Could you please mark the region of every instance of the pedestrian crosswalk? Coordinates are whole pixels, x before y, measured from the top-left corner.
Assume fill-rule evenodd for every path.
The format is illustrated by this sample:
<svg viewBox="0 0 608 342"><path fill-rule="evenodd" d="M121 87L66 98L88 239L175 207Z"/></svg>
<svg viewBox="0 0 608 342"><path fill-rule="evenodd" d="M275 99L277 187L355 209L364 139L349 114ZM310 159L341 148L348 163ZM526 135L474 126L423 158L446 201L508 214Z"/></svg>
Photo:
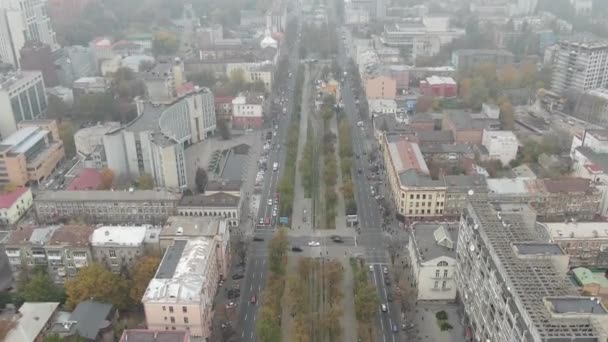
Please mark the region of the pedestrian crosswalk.
<svg viewBox="0 0 608 342"><path fill-rule="evenodd" d="M366 249L364 255L365 260L367 264L386 264L389 262L387 252L385 251L378 250Z"/></svg>

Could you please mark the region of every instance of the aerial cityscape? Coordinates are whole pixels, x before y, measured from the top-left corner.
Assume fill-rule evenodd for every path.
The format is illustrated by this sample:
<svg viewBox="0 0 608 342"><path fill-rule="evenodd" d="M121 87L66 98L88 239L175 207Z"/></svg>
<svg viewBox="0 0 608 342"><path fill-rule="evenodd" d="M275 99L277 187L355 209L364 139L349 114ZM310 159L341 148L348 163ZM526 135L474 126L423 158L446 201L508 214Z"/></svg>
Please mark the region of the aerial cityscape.
<svg viewBox="0 0 608 342"><path fill-rule="evenodd" d="M608 0L0 0L0 341L16 342L608 342Z"/></svg>

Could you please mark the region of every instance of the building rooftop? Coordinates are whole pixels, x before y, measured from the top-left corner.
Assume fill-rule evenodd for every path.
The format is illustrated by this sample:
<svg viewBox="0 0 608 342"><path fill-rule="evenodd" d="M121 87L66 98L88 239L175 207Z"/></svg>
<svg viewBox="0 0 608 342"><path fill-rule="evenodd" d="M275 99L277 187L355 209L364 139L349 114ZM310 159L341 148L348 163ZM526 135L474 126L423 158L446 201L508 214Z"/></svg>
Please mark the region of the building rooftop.
<svg viewBox="0 0 608 342"><path fill-rule="evenodd" d="M86 225L63 225L54 231L49 241L49 245L67 245L75 247L84 247L88 246L90 238L94 231L94 227Z"/></svg>
<svg viewBox="0 0 608 342"><path fill-rule="evenodd" d="M192 236L205 236L212 237L222 233L221 226L226 224L221 217L207 217L185 216L171 216L164 225L160 234L162 236L173 236L177 235Z"/></svg>
<svg viewBox="0 0 608 342"><path fill-rule="evenodd" d="M25 302L19 309L18 311L21 316L18 319L14 328L7 333L5 341L16 342L32 342L36 341L38 336L58 308L59 303L53 302Z"/></svg>
<svg viewBox="0 0 608 342"><path fill-rule="evenodd" d="M543 243L542 236L527 225L520 214L498 214L484 195L472 199L464 210L463 218L468 226L476 227L472 230L482 244L482 248L489 249L493 266L497 269L496 275L502 287L502 292L506 299L512 298L514 309L525 315L527 319L518 318L517 324L536 333L539 339L545 341L560 341L567 337L569 341L598 341L598 332L593 321L586 317L563 317L556 319L545 303L545 298L578 296L577 291L566 278L566 275L559 271L551 258L540 258L522 257L516 253L513 244Z"/></svg>
<svg viewBox="0 0 608 342"><path fill-rule="evenodd" d="M490 128L495 127L500 127L500 122L498 119L482 118L473 118L471 113L461 110L450 110L445 113L446 118L453 124L456 130L481 130Z"/></svg>
<svg viewBox="0 0 608 342"><path fill-rule="evenodd" d="M486 179L484 176L476 175L444 175L443 179L447 187L456 187L463 188L476 189L480 187L486 187L487 185Z"/></svg>
<svg viewBox="0 0 608 342"><path fill-rule="evenodd" d="M133 329L125 329L119 342L189 342L189 333L186 331L175 331L155 330Z"/></svg>
<svg viewBox="0 0 608 342"><path fill-rule="evenodd" d="M608 48L608 40L589 33L578 33L568 36L564 36L560 37L559 42L561 44L566 44L575 45L580 47L589 49L604 48Z"/></svg>
<svg viewBox="0 0 608 342"><path fill-rule="evenodd" d="M514 243L513 246L516 253L520 255L552 255L556 256L565 254L558 244L554 243L527 242L526 242L524 243Z"/></svg>
<svg viewBox="0 0 608 342"><path fill-rule="evenodd" d="M205 189L206 192L240 192L243 182L240 180L217 179L219 180L213 180L208 182Z"/></svg>
<svg viewBox="0 0 608 342"><path fill-rule="evenodd" d="M182 206L189 207L193 206L200 207L237 207L240 201L240 196L233 195L227 193L219 192L212 194L208 195L202 194L198 194L189 196L185 196L179 201L178 206Z"/></svg>
<svg viewBox="0 0 608 342"><path fill-rule="evenodd" d="M65 191L41 191L36 196L36 201L41 202L45 201L64 202L91 201L109 201L118 202L141 201L177 201L181 198L181 194L163 190L145 190L123 191L101 190L83 191L85 190L71 191L63 190Z"/></svg>
<svg viewBox="0 0 608 342"><path fill-rule="evenodd" d="M392 141L388 140L388 148L390 157L396 173L398 174L411 169L428 174L429 170L423 156L417 143L411 142L404 139L396 139Z"/></svg>
<svg viewBox="0 0 608 342"><path fill-rule="evenodd" d="M416 223L412 226L411 235L415 246L417 255L421 261L429 261L439 257L445 257L456 258L456 245L458 238L458 223L437 224L433 223Z"/></svg>
<svg viewBox="0 0 608 342"><path fill-rule="evenodd" d="M0 193L0 209L6 209L11 208L20 197L27 192L31 190L30 189L25 187L19 187L12 191L7 193Z"/></svg>
<svg viewBox="0 0 608 342"><path fill-rule="evenodd" d="M494 49L461 49L454 52L454 53L460 56L461 55L494 55L513 56L513 55L510 51L506 50Z"/></svg>
<svg viewBox="0 0 608 342"><path fill-rule="evenodd" d="M26 152L42 139L47 136L50 132L39 127L33 126L28 126L19 129L1 142L0 145L12 146L11 152L18 154Z"/></svg>
<svg viewBox="0 0 608 342"><path fill-rule="evenodd" d="M42 78L42 74L41 71L25 71L19 70L0 74L0 91L10 91L14 85L20 85L22 81L37 77Z"/></svg>
<svg viewBox="0 0 608 342"><path fill-rule="evenodd" d="M450 144L454 142L453 132L443 130L445 131L420 131L416 132L416 137L419 144L437 143Z"/></svg>
<svg viewBox="0 0 608 342"><path fill-rule="evenodd" d="M78 190L97 190L102 183L102 178L101 174L97 169L89 168L83 168L79 173L69 184L65 189L71 191Z"/></svg>
<svg viewBox="0 0 608 342"><path fill-rule="evenodd" d="M430 175L413 169L409 169L409 170L399 173L399 177L401 185L409 187L445 187L445 183L441 180L433 180Z"/></svg>
<svg viewBox="0 0 608 342"><path fill-rule="evenodd" d="M570 297L550 297L545 299L550 311L556 314L584 314L603 315L607 314L607 309L601 304L601 298L585 297L579 297L574 296Z"/></svg>
<svg viewBox="0 0 608 342"><path fill-rule="evenodd" d="M577 267L572 270L575 278L579 285L584 286L593 284L597 284L602 288L608 288L608 279L606 276L606 272L607 271L603 270L599 272L594 272L587 268L583 267Z"/></svg>
<svg viewBox="0 0 608 342"><path fill-rule="evenodd" d="M205 271L209 266L207 264L211 255L214 251L214 247L213 239L204 237L185 240L176 240L172 246L167 249L155 276L150 282L143 297L142 302L167 303L188 303L192 302L204 304L210 304L213 298L208 298L203 288L207 280Z"/></svg>
<svg viewBox="0 0 608 342"><path fill-rule="evenodd" d="M449 77L431 76L425 79L426 82L430 85L438 85L445 84L456 85L456 83L453 78Z"/></svg>
<svg viewBox="0 0 608 342"><path fill-rule="evenodd" d="M551 179L543 179L544 187L547 192L552 193L565 193L586 192L592 189L591 182L589 179L579 178L569 177L571 178Z"/></svg>
<svg viewBox="0 0 608 342"><path fill-rule="evenodd" d="M50 332L58 334L61 336L79 336L84 338L89 341L96 341L100 331L111 326L112 322L108 320L113 310L112 304L102 303L91 300L87 300L79 303L69 317L68 321L62 322L57 322L51 327Z"/></svg>
<svg viewBox="0 0 608 342"><path fill-rule="evenodd" d="M521 177L516 178L503 178L487 179L488 188L490 193L501 194L525 194L529 192L528 185L529 178Z"/></svg>
<svg viewBox="0 0 608 342"><path fill-rule="evenodd" d="M96 228L90 238L91 244L94 246L129 246L136 247L142 245L146 237L147 231L152 226L107 226Z"/></svg>
<svg viewBox="0 0 608 342"><path fill-rule="evenodd" d="M608 239L608 222L558 222L556 223L542 223L542 225L547 231L552 238L557 240L562 239Z"/></svg>

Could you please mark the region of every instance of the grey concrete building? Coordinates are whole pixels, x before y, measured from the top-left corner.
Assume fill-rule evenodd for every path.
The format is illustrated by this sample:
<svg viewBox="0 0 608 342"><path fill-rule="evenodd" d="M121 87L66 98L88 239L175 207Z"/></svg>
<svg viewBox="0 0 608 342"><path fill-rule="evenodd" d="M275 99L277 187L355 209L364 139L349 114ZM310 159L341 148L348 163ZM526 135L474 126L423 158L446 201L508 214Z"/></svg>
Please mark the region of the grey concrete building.
<svg viewBox="0 0 608 342"><path fill-rule="evenodd" d="M76 218L80 218L92 223L121 224L149 224L156 225L161 224L170 216L175 214L177 203L181 198L181 194L163 190L143 190L123 191L98 190L94 191L43 191L38 193L35 199L34 204L37 217L40 222L56 222L65 221Z"/></svg>
<svg viewBox="0 0 608 342"><path fill-rule="evenodd" d="M154 240L159 241L156 237L157 232L149 231L153 227L149 226L104 226L96 229L90 237L91 245L95 261L109 268L112 272L119 273L126 271L132 268L137 258L143 255L145 250L145 241L152 233Z"/></svg>
<svg viewBox="0 0 608 342"><path fill-rule="evenodd" d="M484 64L492 64L499 67L513 63L513 54L506 50L493 50L471 49L463 49L452 52L452 64L456 69L458 73L470 71L475 67Z"/></svg>

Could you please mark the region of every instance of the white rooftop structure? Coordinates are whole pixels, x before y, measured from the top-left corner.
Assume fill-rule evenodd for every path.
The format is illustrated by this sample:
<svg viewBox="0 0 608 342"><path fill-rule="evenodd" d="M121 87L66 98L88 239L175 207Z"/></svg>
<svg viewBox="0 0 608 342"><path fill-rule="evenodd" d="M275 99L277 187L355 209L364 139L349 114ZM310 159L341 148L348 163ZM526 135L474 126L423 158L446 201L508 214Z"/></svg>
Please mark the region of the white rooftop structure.
<svg viewBox="0 0 608 342"><path fill-rule="evenodd" d="M102 145L103 147L103 136L107 133L119 129L122 125L118 122L104 122L93 126L83 128L79 130L74 134L74 138L77 151L85 155L89 155Z"/></svg>
<svg viewBox="0 0 608 342"><path fill-rule="evenodd" d="M604 88L599 88L595 89L589 90L588 89L587 94L600 98L601 98L605 100L608 100L608 89Z"/></svg>
<svg viewBox="0 0 608 342"><path fill-rule="evenodd" d="M146 238L148 229L153 227L149 226L103 226L96 229L91 236L91 244L94 246L138 246L142 244Z"/></svg>
<svg viewBox="0 0 608 342"><path fill-rule="evenodd" d="M39 127L29 126L20 129L13 133L0 143L0 145L8 145L13 147L12 152L21 154L26 152L33 146L48 135L50 132Z"/></svg>
<svg viewBox="0 0 608 342"><path fill-rule="evenodd" d="M208 263L211 256L214 252L214 247L213 238L202 237L188 240L177 240L166 252L154 278L150 282L143 297L142 302L167 303L201 303L205 301L211 301L213 298L207 298L203 290L206 286L208 269L211 267Z"/></svg>
<svg viewBox="0 0 608 342"><path fill-rule="evenodd" d="M5 341L14 342L32 342L37 341L38 336L42 330L47 324L49 320L60 304L56 302L25 302L18 310L20 316L17 321L15 327L9 331L5 338Z"/></svg>
<svg viewBox="0 0 608 342"><path fill-rule="evenodd" d="M597 238L608 239L608 222L572 222L566 223L560 222L558 223L541 223L553 239L567 238L570 239L577 238L584 239Z"/></svg>
<svg viewBox="0 0 608 342"><path fill-rule="evenodd" d="M487 179L487 185L490 193L501 194L524 194L529 192L526 182L530 179L522 176L517 178L505 178Z"/></svg>
<svg viewBox="0 0 608 342"><path fill-rule="evenodd" d="M433 85L448 84L455 85L456 83L453 78L449 77L431 76L426 78L426 80L429 85Z"/></svg>

